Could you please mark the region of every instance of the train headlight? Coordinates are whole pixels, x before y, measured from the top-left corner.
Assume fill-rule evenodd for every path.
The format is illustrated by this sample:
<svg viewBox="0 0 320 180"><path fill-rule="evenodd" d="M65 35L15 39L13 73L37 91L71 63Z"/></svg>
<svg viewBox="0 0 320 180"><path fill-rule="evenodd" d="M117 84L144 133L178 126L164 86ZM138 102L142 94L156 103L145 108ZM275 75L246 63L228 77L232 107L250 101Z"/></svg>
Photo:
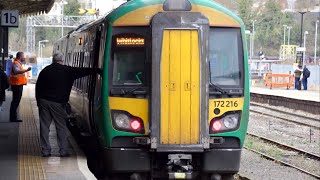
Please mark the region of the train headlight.
<svg viewBox="0 0 320 180"><path fill-rule="evenodd" d="M145 133L143 120L141 118L133 116L133 115L126 111L120 110L111 110L113 126L116 130L130 132L136 133L143 134Z"/></svg>
<svg viewBox="0 0 320 180"><path fill-rule="evenodd" d="M233 115L228 115L223 118L223 120L224 126L228 129L232 129L236 128L238 124L239 118L237 114L231 114Z"/></svg>
<svg viewBox="0 0 320 180"><path fill-rule="evenodd" d="M225 132L236 130L239 126L240 125L240 121L241 113L239 112L233 112L231 113L229 112L219 117L217 117L211 120L210 125L210 134L220 133Z"/></svg>
<svg viewBox="0 0 320 180"><path fill-rule="evenodd" d="M127 129L130 128L130 122L129 117L125 114L119 113L115 113L114 115L116 126L120 127L118 128L123 128Z"/></svg>

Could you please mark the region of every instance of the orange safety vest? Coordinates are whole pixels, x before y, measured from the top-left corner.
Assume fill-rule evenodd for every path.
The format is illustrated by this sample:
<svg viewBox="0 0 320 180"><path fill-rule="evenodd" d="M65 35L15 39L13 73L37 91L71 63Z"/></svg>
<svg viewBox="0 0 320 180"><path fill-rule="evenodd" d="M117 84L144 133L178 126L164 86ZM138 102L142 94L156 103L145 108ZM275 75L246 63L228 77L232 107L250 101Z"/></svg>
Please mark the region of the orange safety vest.
<svg viewBox="0 0 320 180"><path fill-rule="evenodd" d="M19 61L15 61L12 63L10 76L9 80L11 85L26 85L27 83L27 79L25 75L25 73L19 74L14 74L13 69L13 67L15 64L19 66L20 70L24 70L22 66Z"/></svg>

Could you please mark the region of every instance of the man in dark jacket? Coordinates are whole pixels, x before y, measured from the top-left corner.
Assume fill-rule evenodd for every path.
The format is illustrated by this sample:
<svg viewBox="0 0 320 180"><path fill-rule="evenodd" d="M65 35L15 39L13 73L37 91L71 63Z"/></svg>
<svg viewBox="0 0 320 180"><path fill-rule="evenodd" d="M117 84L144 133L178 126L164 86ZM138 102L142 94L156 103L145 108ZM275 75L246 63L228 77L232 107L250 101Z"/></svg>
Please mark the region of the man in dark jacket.
<svg viewBox="0 0 320 180"><path fill-rule="evenodd" d="M305 64L303 71L302 82L304 89L305 90L307 90L308 82L307 80L310 76L310 72L308 68L307 68Z"/></svg>
<svg viewBox="0 0 320 180"><path fill-rule="evenodd" d="M98 73L102 70L98 69L86 68L79 68L63 65L63 54L59 53L53 55L52 64L43 69L40 73L36 85L36 96L37 104L39 109L40 125L40 139L42 155L43 157L47 157L51 155L51 147L49 141L49 129L52 119L55 123L60 151L60 156L63 157L69 156L67 149L66 119L67 119L66 105L67 105L74 80L92 74Z"/></svg>

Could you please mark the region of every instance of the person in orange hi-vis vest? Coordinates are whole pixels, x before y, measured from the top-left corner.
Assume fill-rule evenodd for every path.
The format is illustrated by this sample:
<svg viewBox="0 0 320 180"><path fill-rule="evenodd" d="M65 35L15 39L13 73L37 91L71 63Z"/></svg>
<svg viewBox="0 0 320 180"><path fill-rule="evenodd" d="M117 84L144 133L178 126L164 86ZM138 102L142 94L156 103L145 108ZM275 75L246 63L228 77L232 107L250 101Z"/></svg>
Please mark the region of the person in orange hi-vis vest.
<svg viewBox="0 0 320 180"><path fill-rule="evenodd" d="M22 120L18 120L17 117L17 109L19 105L22 96L23 90L23 86L27 84L27 79L25 75L25 73L31 70L31 66L27 69L23 69L22 64L23 61L25 61L24 54L23 52L19 52L16 54L16 58L12 65L10 69L11 73L10 74L9 81L11 86L12 92L12 100L10 108L10 121L13 122L22 122Z"/></svg>

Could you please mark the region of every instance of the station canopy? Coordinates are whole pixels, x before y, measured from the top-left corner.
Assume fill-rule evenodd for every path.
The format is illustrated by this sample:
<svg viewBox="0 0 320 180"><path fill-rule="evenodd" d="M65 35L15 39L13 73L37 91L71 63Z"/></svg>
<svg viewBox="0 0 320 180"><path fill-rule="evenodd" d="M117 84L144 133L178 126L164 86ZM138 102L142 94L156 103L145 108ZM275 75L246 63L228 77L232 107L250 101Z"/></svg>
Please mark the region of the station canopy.
<svg viewBox="0 0 320 180"><path fill-rule="evenodd" d="M0 0L0 11L1 9L6 10L18 10L20 15L34 15L40 13L48 13L53 5L55 0Z"/></svg>

